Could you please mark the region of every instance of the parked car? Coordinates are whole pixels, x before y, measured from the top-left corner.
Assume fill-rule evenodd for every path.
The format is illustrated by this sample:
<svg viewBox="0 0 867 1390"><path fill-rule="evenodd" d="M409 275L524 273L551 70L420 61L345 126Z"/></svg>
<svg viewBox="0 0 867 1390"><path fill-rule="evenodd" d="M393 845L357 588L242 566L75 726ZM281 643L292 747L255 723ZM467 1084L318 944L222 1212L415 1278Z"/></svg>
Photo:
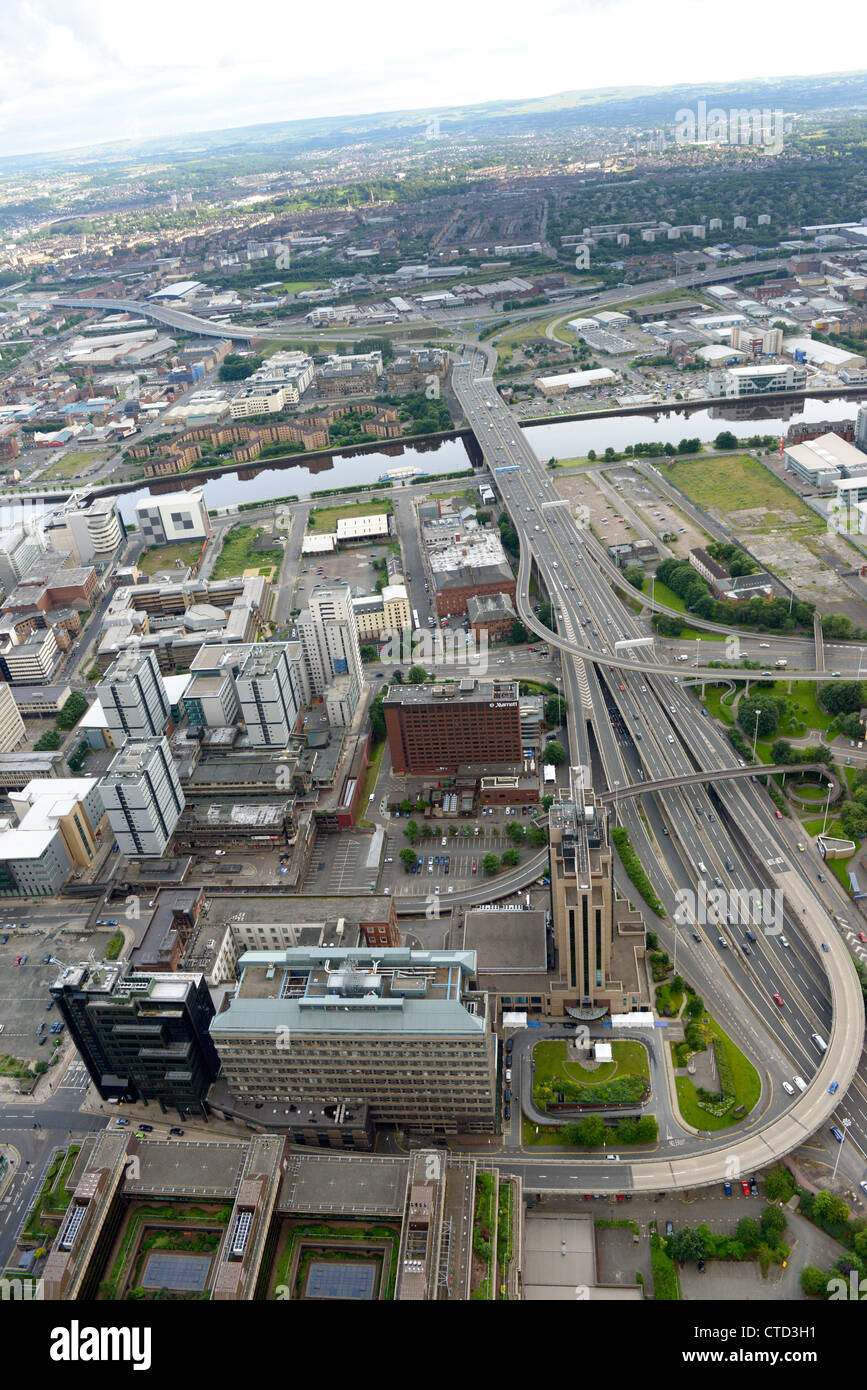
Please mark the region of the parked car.
<svg viewBox="0 0 867 1390"><path fill-rule="evenodd" d="M742 1189L743 1195L750 1195L750 1188L749 1183L745 1178L742 1182Z"/></svg>
<svg viewBox="0 0 867 1390"><path fill-rule="evenodd" d="M673 1236L674 1232L674 1226L672 1220L667 1220L665 1224L665 1236L669 1237Z"/></svg>
<svg viewBox="0 0 867 1390"><path fill-rule="evenodd" d="M184 1132L182 1128L177 1127L173 1127L169 1129L169 1134L173 1136L183 1136Z"/></svg>
<svg viewBox="0 0 867 1390"><path fill-rule="evenodd" d="M730 1181L724 1181L724 1191L727 1196L732 1196L732 1185Z"/></svg>

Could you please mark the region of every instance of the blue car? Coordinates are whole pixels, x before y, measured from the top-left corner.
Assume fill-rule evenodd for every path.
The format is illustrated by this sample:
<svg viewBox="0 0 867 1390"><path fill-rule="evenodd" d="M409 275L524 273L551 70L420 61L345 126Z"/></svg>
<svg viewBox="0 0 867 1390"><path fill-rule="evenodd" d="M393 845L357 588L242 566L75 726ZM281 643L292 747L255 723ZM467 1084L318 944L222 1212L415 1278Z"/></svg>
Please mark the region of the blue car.
<svg viewBox="0 0 867 1390"><path fill-rule="evenodd" d="M844 1141L844 1137L842 1131L835 1125L830 1126L830 1131L835 1140L841 1145Z"/></svg>
<svg viewBox="0 0 867 1390"><path fill-rule="evenodd" d="M724 1191L727 1196L732 1196L732 1186L730 1181L726 1181L724 1184Z"/></svg>
<svg viewBox="0 0 867 1390"><path fill-rule="evenodd" d="M839 1084L835 1081L830 1084L828 1089L830 1094L834 1094L838 1091Z"/></svg>

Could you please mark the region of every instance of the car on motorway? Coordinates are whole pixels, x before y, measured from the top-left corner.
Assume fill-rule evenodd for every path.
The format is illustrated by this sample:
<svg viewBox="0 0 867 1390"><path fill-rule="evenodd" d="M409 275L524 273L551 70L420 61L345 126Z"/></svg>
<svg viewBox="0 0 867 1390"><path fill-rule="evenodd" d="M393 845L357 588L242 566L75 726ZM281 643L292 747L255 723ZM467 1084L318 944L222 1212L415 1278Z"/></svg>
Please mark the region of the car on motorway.
<svg viewBox="0 0 867 1390"><path fill-rule="evenodd" d="M776 818L781 819L783 818L782 813L778 808L774 808L774 814Z"/></svg>
<svg viewBox="0 0 867 1390"><path fill-rule="evenodd" d="M773 993L772 998L779 1008L784 1006L784 1001L779 993Z"/></svg>
<svg viewBox="0 0 867 1390"><path fill-rule="evenodd" d="M780 936L779 940L782 947L788 949L789 945L788 941L785 936Z"/></svg>
<svg viewBox="0 0 867 1390"><path fill-rule="evenodd" d="M718 935L718 943L721 948L727 948L728 944L726 940L722 935Z"/></svg>
<svg viewBox="0 0 867 1390"><path fill-rule="evenodd" d="M818 881L824 883L826 880L824 875L820 870L817 874Z"/></svg>
<svg viewBox="0 0 867 1390"><path fill-rule="evenodd" d="M821 948L824 953L829 953L830 948L826 942L821 942Z"/></svg>
<svg viewBox="0 0 867 1390"><path fill-rule="evenodd" d="M784 1081L781 1083L784 1091L789 1095L794 1095L794 1088L788 1081Z"/></svg>
<svg viewBox="0 0 867 1390"><path fill-rule="evenodd" d="M828 1090L829 1094L835 1094L839 1088L839 1083L835 1081L829 1085Z"/></svg>
<svg viewBox="0 0 867 1390"><path fill-rule="evenodd" d="M750 945L745 942L742 945L742 950L744 954L748 956L752 953Z"/></svg>

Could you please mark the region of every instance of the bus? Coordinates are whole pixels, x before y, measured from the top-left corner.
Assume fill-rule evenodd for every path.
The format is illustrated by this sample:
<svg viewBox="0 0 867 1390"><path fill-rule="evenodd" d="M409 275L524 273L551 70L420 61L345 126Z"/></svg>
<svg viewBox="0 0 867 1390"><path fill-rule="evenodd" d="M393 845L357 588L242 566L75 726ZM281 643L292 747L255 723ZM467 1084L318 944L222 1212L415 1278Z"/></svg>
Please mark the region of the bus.
<svg viewBox="0 0 867 1390"><path fill-rule="evenodd" d="M417 609L413 609L413 614L414 630L419 630L421 626Z"/></svg>

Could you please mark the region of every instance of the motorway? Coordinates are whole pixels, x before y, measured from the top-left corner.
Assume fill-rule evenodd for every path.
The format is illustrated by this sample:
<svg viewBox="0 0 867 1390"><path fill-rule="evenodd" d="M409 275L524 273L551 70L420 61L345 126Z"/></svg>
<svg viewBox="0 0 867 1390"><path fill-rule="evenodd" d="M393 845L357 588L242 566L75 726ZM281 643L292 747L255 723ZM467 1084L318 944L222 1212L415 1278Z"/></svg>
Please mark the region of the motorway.
<svg viewBox="0 0 867 1390"><path fill-rule="evenodd" d="M777 830L767 798L755 784L730 781L709 787L673 788L622 803L620 818L652 878L668 915L657 931L671 951L676 937L680 969L708 1000L717 1018L745 1045L764 1075L760 1119L734 1129L725 1140L705 1140L695 1153L632 1160L629 1179L634 1189L713 1182L725 1175L725 1156L735 1143L744 1166L759 1166L794 1149L838 1110L827 1086L836 1080L843 1098L862 1059L864 1004L848 951L794 846ZM642 781L678 780L697 771L738 767L736 753L685 692L673 665L639 660L634 646L614 653L614 641L632 643L648 634L612 592L608 558L587 528L579 528L493 385L490 349L475 345L454 368L454 389L491 467L496 486L518 532L521 548L517 601L521 620L564 654L564 684L569 704L573 762L590 767L592 784L612 790ZM773 920L758 924L752 945L733 921L677 921L678 894L716 879L731 894L761 887L778 893ZM845 1103L852 1142L867 1155L867 1072L863 1067ZM552 599L558 631L553 635L536 620L528 593L534 568ZM781 1087L798 1074L810 1083L792 1099ZM823 1055L810 1038L815 1031L829 1040ZM836 883L823 890L837 907ZM782 1008L772 1002L776 992L785 1000Z"/></svg>

